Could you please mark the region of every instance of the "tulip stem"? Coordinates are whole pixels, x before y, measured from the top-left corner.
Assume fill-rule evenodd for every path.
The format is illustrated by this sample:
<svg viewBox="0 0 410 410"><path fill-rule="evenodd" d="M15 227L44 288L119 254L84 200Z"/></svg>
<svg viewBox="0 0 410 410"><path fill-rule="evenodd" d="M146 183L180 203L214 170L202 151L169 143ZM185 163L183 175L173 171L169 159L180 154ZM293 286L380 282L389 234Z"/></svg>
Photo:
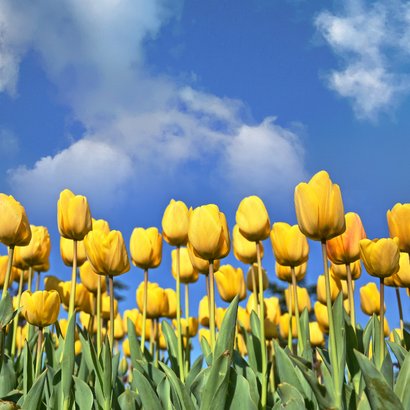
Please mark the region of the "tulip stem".
<svg viewBox="0 0 410 410"><path fill-rule="evenodd" d="M395 289L399 313L400 323L400 327L402 335L402 339L404 336L404 327L403 312L401 298L400 294L400 290L397 286Z"/></svg>
<svg viewBox="0 0 410 410"><path fill-rule="evenodd" d="M158 367L159 355L159 319L157 318L153 319L153 320L155 331L155 357L154 366L157 367Z"/></svg>
<svg viewBox="0 0 410 410"><path fill-rule="evenodd" d="M12 341L11 356L13 357L15 356L16 346L16 342L17 330L18 324L19 314L16 314L13 321L13 336ZM17 299L17 308L21 307L20 306L22 290L23 287L24 273L23 271L20 272L19 285Z"/></svg>
<svg viewBox="0 0 410 410"><path fill-rule="evenodd" d="M265 319L264 298L263 279L261 259L260 242L259 244L259 240L256 244L256 248L258 268L259 290L260 315L259 319L260 323L261 345L262 367L262 383L261 402L261 406L262 410L266 408L267 392L267 356L265 336Z"/></svg>
<svg viewBox="0 0 410 410"><path fill-rule="evenodd" d="M101 349L101 279L101 275L98 275L97 290L97 352L98 356L99 356Z"/></svg>
<svg viewBox="0 0 410 410"><path fill-rule="evenodd" d="M253 291L254 303L256 303L258 315L259 315L260 318L260 306L257 290L256 277L253 270L253 266L251 264L251 275Z"/></svg>
<svg viewBox="0 0 410 410"><path fill-rule="evenodd" d="M209 261L209 280L210 308L209 316L210 320L210 325L211 345L211 349L213 353L214 351L216 338L215 327L215 300L214 277L214 266L213 261Z"/></svg>
<svg viewBox="0 0 410 410"><path fill-rule="evenodd" d="M153 356L154 352L155 334L155 319L151 319L151 323L150 338L150 343L149 348L151 356Z"/></svg>
<svg viewBox="0 0 410 410"><path fill-rule="evenodd" d="M295 271L295 267L291 266L292 283L295 313L297 330L298 334L298 338L297 345L298 355L301 356L305 348L304 345L304 341L302 337L299 310L298 298L297 289L297 284Z"/></svg>
<svg viewBox="0 0 410 410"><path fill-rule="evenodd" d="M43 337L43 328L41 327L39 327L38 331L37 350L36 366L35 377L37 379L40 373L41 369L41 365Z"/></svg>
<svg viewBox="0 0 410 410"><path fill-rule="evenodd" d="M30 266L29 268L28 275L28 283L27 285L28 291L32 292L32 286L33 272L34 274L33 269L34 268Z"/></svg>
<svg viewBox="0 0 410 410"><path fill-rule="evenodd" d="M186 282L185 287L185 306L186 326L185 331L186 343L185 356L186 366L185 371L186 369L186 374L188 374L190 367L190 345L189 324L189 286Z"/></svg>
<svg viewBox="0 0 410 410"><path fill-rule="evenodd" d="M347 263L346 266L347 278L348 292L348 296L350 312L350 317L352 326L355 333L356 333L356 323L355 312L354 295L352 277L350 266L350 263Z"/></svg>
<svg viewBox="0 0 410 410"><path fill-rule="evenodd" d="M111 354L113 354L114 340L114 287L113 276L109 275L109 282L110 302L110 333L109 337L110 337Z"/></svg>
<svg viewBox="0 0 410 410"><path fill-rule="evenodd" d="M14 254L14 246L9 246L8 249L8 258L7 269L3 287L2 299L4 299L8 292L9 285L12 267L13 258Z"/></svg>
<svg viewBox="0 0 410 410"><path fill-rule="evenodd" d="M144 271L144 284L143 305L143 320L142 324L141 341L141 351L144 352L145 345L146 331L146 315L147 309L148 289L148 271L146 268Z"/></svg>
<svg viewBox="0 0 410 410"><path fill-rule="evenodd" d="M385 350L384 331L384 277L380 278L380 368L379 366L380 370L382 367L385 355Z"/></svg>
<svg viewBox="0 0 410 410"><path fill-rule="evenodd" d="M38 291L40 287L40 280L41 272L39 271L38 270L37 275L35 289L35 291Z"/></svg>
<svg viewBox="0 0 410 410"><path fill-rule="evenodd" d="M73 264L72 268L71 287L70 294L69 307L69 311L68 320L70 321L71 318L74 312L75 306L75 295L76 289L77 267L77 240L73 240ZM29 281L31 276L29 272Z"/></svg>
<svg viewBox="0 0 410 410"><path fill-rule="evenodd" d="M293 341L292 322L293 310L292 305L293 301L292 300L292 291L293 287L292 284L289 284L288 288L289 296L290 294L289 301L289 307L288 305L289 317L288 336L288 347L291 352L293 351Z"/></svg>
<svg viewBox="0 0 410 410"><path fill-rule="evenodd" d="M321 240L322 248L322 252L324 271L325 278L326 296L326 302L328 315L329 327L329 344L328 348L332 367L332 375L335 392L336 407L339 409L342 405L342 385L339 379L339 371L337 351L336 347L335 330L333 318L331 295L330 279L329 270L326 247L326 240Z"/></svg>
<svg viewBox="0 0 410 410"><path fill-rule="evenodd" d="M185 379L184 374L184 363L182 347L182 340L181 317L181 296L180 273L180 248L181 247L177 246L176 251L176 288L177 304L176 308L177 322L177 329L178 351L178 363L180 371L180 379L183 384Z"/></svg>

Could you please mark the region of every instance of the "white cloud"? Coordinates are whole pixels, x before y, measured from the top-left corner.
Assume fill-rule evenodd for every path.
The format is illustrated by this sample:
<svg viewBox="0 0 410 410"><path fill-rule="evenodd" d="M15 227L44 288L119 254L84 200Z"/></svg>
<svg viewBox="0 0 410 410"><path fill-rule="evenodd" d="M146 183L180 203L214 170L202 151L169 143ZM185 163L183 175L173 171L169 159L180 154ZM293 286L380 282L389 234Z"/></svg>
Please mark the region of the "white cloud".
<svg viewBox="0 0 410 410"><path fill-rule="evenodd" d="M395 106L400 98L410 90L409 76L400 70L400 62L409 58L410 18L410 7L408 3L400 1L385 2L377 1L368 6L364 5L361 0L352 0L347 2L344 11L334 14L327 11L321 12L315 20L315 25L334 52L341 58L341 68L330 73L327 78L329 87L344 97L350 98L357 117L374 120L382 112L388 112Z"/></svg>
<svg viewBox="0 0 410 410"><path fill-rule="evenodd" d="M32 166L11 170L9 178L14 190L23 201L37 201L37 206L44 206L47 200L54 204L60 190L67 187L87 195L95 202L102 202L109 208L109 199L121 193L131 179L136 186L140 181L147 181L153 174L166 177L188 162L201 164L204 160L210 162L220 178L232 187L240 185L245 189L268 189L292 190L293 185L285 186L286 181L296 181L303 173L304 163L302 145L297 135L275 124L270 117L260 124L249 124L246 120L246 106L240 101L215 95L178 84L165 76L151 74L145 61L144 48L145 40L156 37L162 25L179 12L171 9L167 0L106 0L99 2L97 7L93 1L67 0L59 2L41 0L34 8L29 1L6 0L1 3L0 12L7 15L6 20L15 23L12 30L8 27L0 28L6 46L14 50L13 44L19 44L16 62L23 58L25 50L32 48L40 55L45 71L50 79L58 87L62 99L72 108L75 117L87 129L84 137L56 155L42 158ZM250 166L249 157L261 165L260 171ZM27 27L23 37L18 34ZM14 66L17 77L18 63ZM199 167L192 166L193 173Z"/></svg>
<svg viewBox="0 0 410 410"><path fill-rule="evenodd" d="M18 137L11 131L7 129L0 129L0 151L5 161L8 157L13 157L19 152L20 146Z"/></svg>

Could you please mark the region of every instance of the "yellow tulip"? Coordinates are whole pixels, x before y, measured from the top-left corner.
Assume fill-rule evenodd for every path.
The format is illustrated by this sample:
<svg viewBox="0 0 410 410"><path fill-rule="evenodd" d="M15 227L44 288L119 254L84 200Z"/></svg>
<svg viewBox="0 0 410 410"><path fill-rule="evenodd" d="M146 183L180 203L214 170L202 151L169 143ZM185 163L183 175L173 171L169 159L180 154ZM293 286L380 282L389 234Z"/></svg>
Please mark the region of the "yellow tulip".
<svg viewBox="0 0 410 410"><path fill-rule="evenodd" d="M177 300L177 298L176 291L170 288L168 288L164 290L167 298L168 298L168 302L166 308L166 309L162 314L161 316L171 319L172 319L176 318Z"/></svg>
<svg viewBox="0 0 410 410"><path fill-rule="evenodd" d="M23 275L23 283L27 283L29 274L29 272L30 271L17 268L15 269L15 273L13 274L15 283L16 281L18 284L20 280L20 276ZM1 279L0 282L1 284Z"/></svg>
<svg viewBox="0 0 410 410"><path fill-rule="evenodd" d="M166 340L164 334L163 334L161 326L159 326L159 334L158 341L159 349L163 351L167 350L168 348Z"/></svg>
<svg viewBox="0 0 410 410"><path fill-rule="evenodd" d="M219 330L221 329L222 323L227 310L226 308L225 308L220 307L216 308L216 315L215 320L218 331Z"/></svg>
<svg viewBox="0 0 410 410"><path fill-rule="evenodd" d="M243 199L239 205L236 214L236 222L239 227L240 232L244 237L250 241L257 242L264 240L269 236L270 230L270 221L268 213L262 200L256 196L250 196Z"/></svg>
<svg viewBox="0 0 410 410"><path fill-rule="evenodd" d="M386 318L387 317L384 317L384 321L383 324L384 324L383 328L384 332L384 336L387 337L390 335L390 330L388 322ZM380 317L378 317L378 318L380 322Z"/></svg>
<svg viewBox="0 0 410 410"><path fill-rule="evenodd" d="M283 266L276 262L275 267L276 276L281 280L290 283L292 283L291 267L289 266ZM302 264L295 267L294 267L296 279L297 282L301 281L305 277L307 268L307 262L306 262Z"/></svg>
<svg viewBox="0 0 410 410"><path fill-rule="evenodd" d="M128 317L134 325L135 327L137 320L137 319L140 314L139 310L135 308L133 309L128 309L124 310L123 315L123 320L122 318L124 332L128 332Z"/></svg>
<svg viewBox="0 0 410 410"><path fill-rule="evenodd" d="M190 338L195 337L198 331L198 319L194 317L189 317L188 320L185 318L181 318L181 326L182 336L187 338L187 333ZM173 324L176 329L177 327L177 321L173 319Z"/></svg>
<svg viewBox="0 0 410 410"><path fill-rule="evenodd" d="M400 328L396 328L392 330L389 336L389 340L392 342L395 342L396 338L395 337L395 333L396 333L399 340L403 340L403 333L401 329Z"/></svg>
<svg viewBox="0 0 410 410"><path fill-rule="evenodd" d="M180 281L187 284L197 282L199 277L198 270L194 268L191 261L188 249L183 246L180 250ZM171 251L172 267L172 274L175 279L177 279L177 250L175 249Z"/></svg>
<svg viewBox="0 0 410 410"><path fill-rule="evenodd" d="M281 310L279 300L277 297L273 296L272 297L264 299L266 307L266 318L273 322L276 325L280 324L279 323L279 319L281 315Z"/></svg>
<svg viewBox="0 0 410 410"><path fill-rule="evenodd" d="M210 345L210 330L205 328L201 328L200 330L199 328L198 337L200 343L203 338L207 341L208 345Z"/></svg>
<svg viewBox="0 0 410 410"><path fill-rule="evenodd" d="M61 257L63 261L66 266L73 266L73 240L64 238L65 237L60 237L60 251ZM87 259L86 251L85 250L84 241L77 241L77 266L81 266Z"/></svg>
<svg viewBox="0 0 410 410"><path fill-rule="evenodd" d="M58 317L60 308L60 298L57 291L52 290L50 291L37 291L33 293L29 291L24 291L22 294L21 299L22 313L29 324L43 328L52 324L55 323Z"/></svg>
<svg viewBox="0 0 410 410"><path fill-rule="evenodd" d="M158 267L160 265L162 257L162 236L154 226L146 229L142 228L135 228L132 233L130 241L130 246L131 258L134 265L146 270Z"/></svg>
<svg viewBox="0 0 410 410"><path fill-rule="evenodd" d="M286 339L288 338L289 330L289 324L290 320L289 313L283 313L279 320L279 332L282 339ZM292 327L292 337L295 338L298 336L296 321L296 320L295 316L292 316L292 323L291 321Z"/></svg>
<svg viewBox="0 0 410 410"><path fill-rule="evenodd" d="M83 326L83 328L89 330L90 323L91 319L92 316L89 314L83 311L81 311L79 315L80 321ZM91 330L92 333L95 334L97 333L97 318L94 318L93 324L93 328Z"/></svg>
<svg viewBox="0 0 410 410"><path fill-rule="evenodd" d="M38 265L33 266L33 271L38 272L45 272L49 271L50 267L49 259L43 263L44 264Z"/></svg>
<svg viewBox="0 0 410 410"><path fill-rule="evenodd" d="M316 319L323 333L328 333L329 329L329 324L327 307L326 304L323 304L318 301L314 303L314 311Z"/></svg>
<svg viewBox="0 0 410 410"><path fill-rule="evenodd" d="M23 270L28 270L29 266L27 264L23 259L21 255L21 249L23 249L23 247L17 246L14 249L13 259L12 264L15 268Z"/></svg>
<svg viewBox="0 0 410 410"><path fill-rule="evenodd" d="M28 335L28 324L27 324L22 327L20 326L17 327L16 338L16 345L19 351L21 351L23 348Z"/></svg>
<svg viewBox="0 0 410 410"><path fill-rule="evenodd" d="M366 234L359 215L353 212L350 212L345 215L345 220L346 230L341 234L327 241L326 246L327 254L330 260L335 264L345 264L352 263L360 259L360 248L359 241L366 238Z"/></svg>
<svg viewBox="0 0 410 410"><path fill-rule="evenodd" d="M312 177L308 183L301 183L296 186L295 191L295 205L298 224L301 231L309 238L316 240L327 240L339 235L345 231L345 225L344 210L340 188L337 184L333 184L327 172L325 171L320 171Z"/></svg>
<svg viewBox="0 0 410 410"><path fill-rule="evenodd" d="M385 278L384 279L384 284L385 286L394 287L403 287L403 284L400 279L397 273L394 274ZM406 253L405 255L407 255Z"/></svg>
<svg viewBox="0 0 410 410"><path fill-rule="evenodd" d="M273 225L270 235L272 246L276 261L281 265L295 267L308 261L309 247L305 234L304 236L297 225L292 226L283 222L278 222Z"/></svg>
<svg viewBox="0 0 410 410"><path fill-rule="evenodd" d="M74 195L70 190L66 189L60 193L60 195L57 206L57 212L58 228L61 236L67 239L75 240L79 241L84 239L85 235L92 229L92 220L88 202L85 196L79 195Z"/></svg>
<svg viewBox="0 0 410 410"><path fill-rule="evenodd" d="M61 284L62 286L62 281L58 278L54 276L47 276L44 278L45 290L49 291L51 290L55 290L59 293L61 300L62 298L62 289Z"/></svg>
<svg viewBox="0 0 410 410"><path fill-rule="evenodd" d="M250 316L246 309L241 306L238 306L237 317L237 321L239 326L239 330L241 333L241 328L242 326L245 330L245 331L249 332L251 331L250 322Z"/></svg>
<svg viewBox="0 0 410 410"><path fill-rule="evenodd" d="M107 234L110 232L110 228L109 223L105 220L101 219L95 220L97 219L92 218L92 230L100 230Z"/></svg>
<svg viewBox="0 0 410 410"><path fill-rule="evenodd" d="M198 318L200 325L208 327L209 325L209 301L207 296L204 296L200 301L198 309Z"/></svg>
<svg viewBox="0 0 410 410"><path fill-rule="evenodd" d="M410 265L409 254L407 253L401 253L400 255L400 259L399 264L400 266L398 271L396 275L397 275L401 283L401 286L409 288L410 286Z"/></svg>
<svg viewBox="0 0 410 410"><path fill-rule="evenodd" d="M271 320L267 318L265 318L264 323L265 336L266 340L271 340L275 338L277 338L278 335L277 324L276 324Z"/></svg>
<svg viewBox="0 0 410 410"><path fill-rule="evenodd" d="M257 283L256 284L256 289L258 293L259 291L258 270L258 266L257 264L253 264L249 269L247 275L247 289L252 292L254 291L253 286L253 282ZM266 271L265 269L262 269L263 285L263 290L266 290L269 286L269 280L267 276Z"/></svg>
<svg viewBox="0 0 410 410"><path fill-rule="evenodd" d="M222 258L228 255L230 250L230 241L228 228L225 215L219 211L218 205L210 204L198 207L190 211L190 218L188 234L189 242L193 249L195 254L203 259L211 261Z"/></svg>
<svg viewBox="0 0 410 410"><path fill-rule="evenodd" d="M58 322L60 328L61 334L65 340L66 336L68 327L68 320L66 319L60 319ZM74 339L77 340L79 339L77 328L75 328Z"/></svg>
<svg viewBox="0 0 410 410"><path fill-rule="evenodd" d="M122 319L120 314L118 312L114 320L114 339L119 340L120 340L124 337L125 333L123 327ZM112 322L108 322L108 326L107 330L109 334L110 333L111 323Z"/></svg>
<svg viewBox="0 0 410 410"><path fill-rule="evenodd" d="M101 297L101 317L106 320L110 319L110 297L107 293L103 293ZM118 313L118 302L115 298L114 301L114 309L113 316L116 317Z"/></svg>
<svg viewBox="0 0 410 410"><path fill-rule="evenodd" d="M130 346L129 340L127 337L122 343L122 350L125 356L127 357L131 357Z"/></svg>
<svg viewBox="0 0 410 410"><path fill-rule="evenodd" d="M4 256L0 256L0 286L3 286L4 284L5 279L7 270L8 260L8 256L6 255ZM10 283L11 283L16 279L14 278L18 275L18 271L17 268L13 267L12 268L10 275Z"/></svg>
<svg viewBox="0 0 410 410"><path fill-rule="evenodd" d="M215 272L215 280L217 285L218 291L222 300L230 303L235 297L235 296L239 295L239 300L242 300L246 298L246 289L243 271L240 267L236 269L230 265L224 265L220 266L219 270Z"/></svg>
<svg viewBox="0 0 410 410"><path fill-rule="evenodd" d="M143 323L143 316L140 312L137 317L136 323L136 327L135 325L137 335L140 336L142 335ZM152 319L148 319L147 317L146 321L145 330L145 334L147 339L150 339L152 324Z"/></svg>
<svg viewBox="0 0 410 410"><path fill-rule="evenodd" d="M113 230L106 234L101 230L92 230L87 235L84 240L86 252L88 258L95 271L99 274L111 276L117 276L129 271L130 267L128 256L123 237L120 231Z"/></svg>
<svg viewBox="0 0 410 410"><path fill-rule="evenodd" d="M374 314L379 315L380 313L380 296L379 291L376 284L372 282L370 282L360 288L360 302L362 311L366 314L370 316ZM384 305L384 311L387 309Z"/></svg>
<svg viewBox="0 0 410 410"><path fill-rule="evenodd" d="M337 264L331 263L330 271L331 275L335 276L341 280L347 280L347 271L346 264ZM350 264L350 268L352 280L356 280L360 278L361 274L361 264L360 260L358 260Z"/></svg>
<svg viewBox="0 0 410 410"><path fill-rule="evenodd" d="M41 265L47 262L49 258L51 247L50 236L47 228L43 226L38 226L30 225L31 230L32 234L31 240L27 246L19 247L20 258L21 257L27 266L32 266Z"/></svg>
<svg viewBox="0 0 410 410"><path fill-rule="evenodd" d="M310 322L309 324L310 342L312 346L317 347L323 346L325 343L324 335L322 331L318 322Z"/></svg>
<svg viewBox="0 0 410 410"><path fill-rule="evenodd" d="M297 291L296 293L297 297L299 314L303 312L305 308L310 312L311 310L311 304L309 295L307 290L308 289L297 286ZM289 293L289 289L285 289L285 297L288 310L289 311L290 311L290 307L292 304L292 313L295 314L294 294L293 285L290 292Z"/></svg>
<svg viewBox="0 0 410 410"><path fill-rule="evenodd" d="M360 250L361 258L368 273L373 276L384 278L392 275L398 272L399 268L400 252L398 244L398 238L383 238L381 239L375 239L372 241L368 239L364 239L360 241Z"/></svg>
<svg viewBox="0 0 410 410"><path fill-rule="evenodd" d="M186 245L188 238L189 216L189 212L187 207L184 202L171 199L170 203L165 210L162 221L162 227L164 238L170 245L175 246L179 246Z"/></svg>
<svg viewBox="0 0 410 410"><path fill-rule="evenodd" d="M95 295L96 293L97 295L98 287L99 276L96 272L89 261L85 261L83 265L79 268L81 282L87 289L87 290ZM105 278L102 278L101 283L101 291L103 294L106 290L106 282Z"/></svg>
<svg viewBox="0 0 410 410"><path fill-rule="evenodd" d="M400 251L410 253L410 204L408 203L402 204L397 202L392 209L387 211L387 219L390 237L394 238L396 236L399 240Z"/></svg>
<svg viewBox="0 0 410 410"><path fill-rule="evenodd" d="M80 340L76 340L74 344L74 348L75 356L78 356L82 351L82 345Z"/></svg>
<svg viewBox="0 0 410 410"><path fill-rule="evenodd" d="M196 255L194 250L191 244L188 241L187 246L188 253L191 263L195 270L202 274L208 275L209 271L209 261L200 257ZM220 265L220 260L218 259L213 261L214 269L214 271L218 270Z"/></svg>
<svg viewBox="0 0 410 410"><path fill-rule="evenodd" d="M252 264L257 262L257 256L255 242L250 241L245 238L241 233L237 224L233 227L233 244L234 256L241 262L247 264ZM259 244L262 259L264 252L262 241Z"/></svg>
<svg viewBox="0 0 410 410"><path fill-rule="evenodd" d="M19 202L15 200L13 196L8 196L0 192L0 242L7 246L13 247L16 246L25 246L29 244L32 235L29 222L24 208Z"/></svg>
<svg viewBox="0 0 410 410"><path fill-rule="evenodd" d="M80 311L83 311L89 314L93 313L94 304L93 302L92 295L82 283L77 283L75 290L75 308ZM67 281L59 283L60 290L59 294L62 302L66 309L69 305L71 287L71 281Z"/></svg>
<svg viewBox="0 0 410 410"><path fill-rule="evenodd" d="M254 293L251 293L248 298L247 304L246 305L246 309L249 315L251 315L252 311L255 311L256 314L258 314L258 302L256 298L255 297ZM267 313L266 300L264 300L264 312L266 318Z"/></svg>
<svg viewBox="0 0 410 410"><path fill-rule="evenodd" d="M348 284L346 280L341 280L342 290L344 300L348 298ZM352 281L352 288L354 292L355 285L354 281L353 283Z"/></svg>
<svg viewBox="0 0 410 410"><path fill-rule="evenodd" d="M248 353L246 344L244 338L242 334L237 334L236 338L237 344L237 348L241 356L245 357Z"/></svg>
<svg viewBox="0 0 410 410"><path fill-rule="evenodd" d="M148 294L147 313L147 317L152 319L162 317L163 313L168 311L168 298L166 293L164 289L160 287L157 283L148 282ZM144 283L143 281L137 289L136 293L136 297L139 310L142 311L143 307Z"/></svg>
<svg viewBox="0 0 410 410"><path fill-rule="evenodd" d="M331 295L330 295L332 302L334 302L339 294L342 290L342 285L340 279L331 275L329 276L330 284L330 289ZM317 298L321 303L326 304L326 297L325 276L321 274L318 278L317 283Z"/></svg>

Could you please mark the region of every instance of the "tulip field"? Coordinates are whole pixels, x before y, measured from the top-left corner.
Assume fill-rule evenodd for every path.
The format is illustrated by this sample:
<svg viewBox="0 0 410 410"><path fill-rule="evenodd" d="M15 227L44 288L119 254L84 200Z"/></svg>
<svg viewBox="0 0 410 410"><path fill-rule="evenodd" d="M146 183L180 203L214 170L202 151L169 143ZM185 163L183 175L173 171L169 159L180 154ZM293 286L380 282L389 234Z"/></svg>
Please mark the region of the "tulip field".
<svg viewBox="0 0 410 410"><path fill-rule="evenodd" d="M105 220L95 220L85 197L66 190L61 192L57 205L57 222L60 235L60 251L63 263L71 268L71 281L48 275L51 244L47 227L30 225L24 207L11 196L0 194L0 241L8 248L8 255L0 256L0 284L2 288L0 307L0 409L179 409L290 409L404 409L410 409L410 333L406 330L401 297L408 297L410 285L410 204L397 204L386 212L390 238L368 239L360 217L354 212L345 213L341 191L325 171L320 171L307 182L296 185L294 197L297 225L271 221L264 203L258 196L245 197L237 207L235 226L229 227L224 213L214 203L191 209L183 201L170 200L157 227L136 227L128 241ZM114 291L119 276L130 270L131 263L141 270L144 280L135 287L135 308L120 312ZM320 243L324 268L317 279L316 298L312 306L310 292L303 286L309 254L309 239ZM151 281L151 271L163 264L163 240L172 246L170 271L175 279L175 287L166 289ZM385 286L394 288L401 327L390 330L385 316ZM198 281L199 275L205 275L206 287L197 306L189 306L190 285ZM267 290L273 277L285 283L284 304ZM230 252L247 270L223 263ZM272 250L276 266L265 266L262 257ZM369 319L364 323L357 319L358 306ZM230 306L226 309L216 306L217 295ZM366 277L366 285L355 288L355 280ZM200 350L192 347L195 339L199 342ZM191 314L198 309L198 317Z"/></svg>

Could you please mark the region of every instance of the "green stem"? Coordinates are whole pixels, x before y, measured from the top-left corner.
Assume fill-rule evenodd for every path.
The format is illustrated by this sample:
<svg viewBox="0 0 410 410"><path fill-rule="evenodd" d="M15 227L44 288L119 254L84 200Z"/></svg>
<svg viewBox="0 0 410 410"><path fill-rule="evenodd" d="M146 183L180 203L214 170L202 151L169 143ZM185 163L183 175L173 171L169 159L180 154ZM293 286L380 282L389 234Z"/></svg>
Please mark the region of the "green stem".
<svg viewBox="0 0 410 410"><path fill-rule="evenodd" d="M354 297L353 284L350 266L350 263L347 263L346 266L347 278L348 292L348 296L350 312L350 317L352 326L355 333L356 333L356 325L355 310Z"/></svg>
<svg viewBox="0 0 410 410"><path fill-rule="evenodd" d="M153 319L155 330L155 361L154 363L155 367L158 367L159 355L160 346L159 345L159 319L157 318L155 319Z"/></svg>
<svg viewBox="0 0 410 410"><path fill-rule="evenodd" d="M35 289L35 291L38 291L40 287L41 272L39 271L38 270L37 275Z"/></svg>
<svg viewBox="0 0 410 410"><path fill-rule="evenodd" d="M257 308L257 312L260 318L260 306L259 302L257 286L256 281L256 277L254 273L253 266L252 264L251 267L251 276L253 291L254 303L256 303Z"/></svg>
<svg viewBox="0 0 410 410"><path fill-rule="evenodd" d="M209 278L210 310L209 314L210 324L211 347L212 352L214 352L216 338L215 325L215 299L214 276L214 266L213 261L209 261Z"/></svg>
<svg viewBox="0 0 410 410"><path fill-rule="evenodd" d="M297 287L297 283L296 279L295 268L291 265L291 270L292 280L294 303L295 311L296 323L298 335L297 341L297 345L298 355L301 356L304 350L304 341L302 336L300 320L298 300Z"/></svg>
<svg viewBox="0 0 410 410"><path fill-rule="evenodd" d="M97 299L97 353L99 357L99 355L101 351L101 275L98 275Z"/></svg>
<svg viewBox="0 0 410 410"><path fill-rule="evenodd" d="M325 278L326 296L326 302L328 315L329 325L329 345L328 349L329 351L332 368L332 375L335 392L336 407L339 409L342 405L342 394L340 382L339 378L339 374L338 355L336 347L335 330L333 316L331 296L330 278L326 248L326 240L322 240L322 252L324 271Z"/></svg>
<svg viewBox="0 0 410 410"><path fill-rule="evenodd" d="M151 320L151 324L150 341L149 348L151 356L153 356L154 351L155 335L155 320L153 317Z"/></svg>
<svg viewBox="0 0 410 410"><path fill-rule="evenodd" d="M385 355L385 350L384 329L384 278L380 278L380 369L382 367Z"/></svg>
<svg viewBox="0 0 410 410"><path fill-rule="evenodd" d="M72 268L71 287L70 294L69 307L69 311L68 320L70 320L74 312L75 306L75 295L76 289L77 267L77 240L73 240L73 264ZM29 277L30 279L30 274Z"/></svg>
<svg viewBox="0 0 410 410"><path fill-rule="evenodd" d="M8 251L8 258L7 269L4 283L3 288L2 298L3 300L8 293L8 291L9 285L12 267L13 258L14 254L14 246L9 246Z"/></svg>
<svg viewBox="0 0 410 410"><path fill-rule="evenodd" d="M185 287L185 307L186 325L185 332L186 338L185 359L186 364L185 365L186 374L188 374L190 367L190 347L189 326L189 286L186 282Z"/></svg>
<svg viewBox="0 0 410 410"><path fill-rule="evenodd" d="M29 291L31 292L32 290L32 282L34 271L33 272L33 267L30 266L29 268L28 277L28 284L27 286Z"/></svg>
<svg viewBox="0 0 410 410"><path fill-rule="evenodd" d="M180 248L181 247L177 246L176 251L176 268L177 272L176 282L176 286L177 304L176 308L177 322L177 329L178 351L178 363L180 371L180 378L183 384L185 379L184 374L184 363L182 347L182 339L181 316L181 292L180 287L181 289L180 282Z"/></svg>
<svg viewBox="0 0 410 410"><path fill-rule="evenodd" d="M260 319L261 348L262 358L262 381L261 406L262 410L266 409L267 391L267 356L265 336L264 320L265 316L264 307L263 280L261 260L261 253L260 251L259 240L256 244L257 257L258 269L259 287Z"/></svg>
<svg viewBox="0 0 410 410"><path fill-rule="evenodd" d="M37 379L40 374L41 370L42 353L43 335L43 329L40 327L39 326L38 332L37 351L36 365L35 378Z"/></svg>
<svg viewBox="0 0 410 410"><path fill-rule="evenodd" d="M404 336L404 327L403 312L401 298L400 294L400 290L397 286L395 289L399 313L400 323L400 327L402 335L402 339Z"/></svg>
<svg viewBox="0 0 410 410"><path fill-rule="evenodd" d="M111 357L113 355L114 341L114 289L113 276L109 275L109 282L110 302L110 333L109 337L110 337Z"/></svg>
<svg viewBox="0 0 410 410"><path fill-rule="evenodd" d="M19 314L16 314L13 321L13 336L12 341L11 356L13 357L15 356L16 346L17 329L18 327ZM19 285L17 299L17 307L19 308L20 306L22 290L23 287L24 273L23 271L20 272Z"/></svg>
<svg viewBox="0 0 410 410"><path fill-rule="evenodd" d="M146 331L146 313L147 309L148 291L148 271L146 268L144 271L144 284L143 305L143 319L142 323L141 340L141 351L144 352L145 345Z"/></svg>
<svg viewBox="0 0 410 410"><path fill-rule="evenodd" d="M292 324L293 312L293 308L292 303L293 305L292 296L292 284L289 284L288 288L289 298L289 304L288 308L289 312L289 320L288 339L288 347L291 352L293 351L293 339Z"/></svg>

